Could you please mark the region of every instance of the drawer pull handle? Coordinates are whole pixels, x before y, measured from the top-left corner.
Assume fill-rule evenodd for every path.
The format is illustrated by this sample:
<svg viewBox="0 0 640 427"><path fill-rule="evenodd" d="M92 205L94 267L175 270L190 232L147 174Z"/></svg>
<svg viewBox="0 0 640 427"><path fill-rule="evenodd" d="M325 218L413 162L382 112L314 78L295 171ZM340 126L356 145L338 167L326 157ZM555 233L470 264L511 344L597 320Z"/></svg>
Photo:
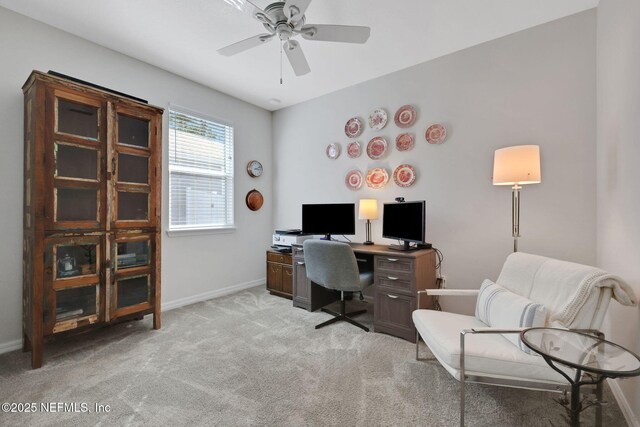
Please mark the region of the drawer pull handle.
<svg viewBox="0 0 640 427"><path fill-rule="evenodd" d="M300 265L305 265L305 262L301 261L298 261L297 264Z"/></svg>
<svg viewBox="0 0 640 427"><path fill-rule="evenodd" d="M389 294L387 294L388 297L392 299L398 299L398 296Z"/></svg>
<svg viewBox="0 0 640 427"><path fill-rule="evenodd" d="M387 280L388 279L393 281L398 280L398 277L391 276L387 276Z"/></svg>
<svg viewBox="0 0 640 427"><path fill-rule="evenodd" d="M387 258L388 261L392 262L396 262L399 260L395 258Z"/></svg>

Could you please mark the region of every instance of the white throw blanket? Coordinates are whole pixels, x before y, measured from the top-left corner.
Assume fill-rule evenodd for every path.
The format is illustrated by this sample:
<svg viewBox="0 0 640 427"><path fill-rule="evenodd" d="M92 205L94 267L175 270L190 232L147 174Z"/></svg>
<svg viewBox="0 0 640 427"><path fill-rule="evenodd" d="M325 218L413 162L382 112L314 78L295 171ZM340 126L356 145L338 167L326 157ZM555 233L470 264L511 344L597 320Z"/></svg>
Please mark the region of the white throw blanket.
<svg viewBox="0 0 640 427"><path fill-rule="evenodd" d="M557 321L563 324L567 325L571 324L580 310L587 301L590 294L594 288L612 288L613 298L622 305L629 306L634 306L638 303L636 297L631 287L623 280L619 277L601 270L597 270L582 280L573 296L562 309L551 318L552 321Z"/></svg>
<svg viewBox="0 0 640 427"><path fill-rule="evenodd" d="M593 296L599 288L610 288L612 292L612 298L624 305L631 306L636 305L637 300L631 287L620 278L596 267L519 252L508 256L497 282L506 288L535 302L544 304L550 314L549 322L555 326L562 325L566 327L589 327L591 319L580 319L582 311L587 304L593 304Z"/></svg>

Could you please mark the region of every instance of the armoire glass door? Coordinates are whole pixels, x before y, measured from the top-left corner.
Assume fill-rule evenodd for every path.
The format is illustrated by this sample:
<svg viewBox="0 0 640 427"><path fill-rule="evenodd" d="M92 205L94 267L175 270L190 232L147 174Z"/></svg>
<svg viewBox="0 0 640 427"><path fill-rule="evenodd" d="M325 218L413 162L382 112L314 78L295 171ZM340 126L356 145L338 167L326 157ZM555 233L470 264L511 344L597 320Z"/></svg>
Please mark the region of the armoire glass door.
<svg viewBox="0 0 640 427"><path fill-rule="evenodd" d="M151 147L154 129L151 116L147 116L138 112L134 112L123 107L116 106L115 117L117 125L116 138L112 162L112 167L115 178L114 194L115 204L113 211L113 228L151 227L155 225L155 203L151 186L155 172Z"/></svg>
<svg viewBox="0 0 640 427"><path fill-rule="evenodd" d="M48 105L52 106L53 118L53 143L45 147L45 173L53 177L51 191L45 195L47 208L47 229L100 229L104 223L105 201L104 171L105 159L105 144L106 134L104 128L105 108L101 100L69 93L60 90L50 89L47 94Z"/></svg>
<svg viewBox="0 0 640 427"><path fill-rule="evenodd" d="M110 295L111 318L152 309L154 287L153 266L154 259L153 254L155 249L154 234L127 234L123 233L115 236L111 245L112 257L112 285Z"/></svg>
<svg viewBox="0 0 640 427"><path fill-rule="evenodd" d="M45 281L51 285L45 287L45 327L49 333L55 333L95 323L104 319L103 300L104 291L103 286L104 276L101 271L104 253L104 235L99 235L85 236L53 237L47 238L45 246Z"/></svg>

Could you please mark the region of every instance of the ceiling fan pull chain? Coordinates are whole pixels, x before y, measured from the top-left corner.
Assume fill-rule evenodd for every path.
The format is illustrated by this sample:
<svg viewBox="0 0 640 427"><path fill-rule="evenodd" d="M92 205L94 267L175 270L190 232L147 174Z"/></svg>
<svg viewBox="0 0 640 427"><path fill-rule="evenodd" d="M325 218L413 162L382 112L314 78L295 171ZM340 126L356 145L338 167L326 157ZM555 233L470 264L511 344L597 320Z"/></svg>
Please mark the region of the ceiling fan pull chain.
<svg viewBox="0 0 640 427"><path fill-rule="evenodd" d="M283 83L283 75L282 66L283 58L282 60L283 46L283 42L281 42L280 45L280 82L281 86Z"/></svg>

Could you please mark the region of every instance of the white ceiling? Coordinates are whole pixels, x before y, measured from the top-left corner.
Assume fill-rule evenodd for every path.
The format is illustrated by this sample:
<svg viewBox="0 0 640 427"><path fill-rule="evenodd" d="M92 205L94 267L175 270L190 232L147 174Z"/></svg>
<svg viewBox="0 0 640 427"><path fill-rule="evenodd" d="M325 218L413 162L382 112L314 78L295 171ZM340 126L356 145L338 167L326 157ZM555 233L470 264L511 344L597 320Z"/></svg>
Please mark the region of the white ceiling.
<svg viewBox="0 0 640 427"><path fill-rule="evenodd" d="M260 23L221 0L0 0L0 5L101 45L120 52L269 110L274 110L316 97L468 47L597 6L598 0L391 0L314 0L306 11L306 22L320 24L362 25L371 27L371 36L365 45L310 41L298 38L312 71L304 76L296 77L285 59L283 66L284 84L280 85L280 59L279 44L275 39L265 44L231 57L224 57L216 53L217 49L265 31ZM273 1L255 0L257 6L265 6ZM281 100L276 106L270 99Z"/></svg>

